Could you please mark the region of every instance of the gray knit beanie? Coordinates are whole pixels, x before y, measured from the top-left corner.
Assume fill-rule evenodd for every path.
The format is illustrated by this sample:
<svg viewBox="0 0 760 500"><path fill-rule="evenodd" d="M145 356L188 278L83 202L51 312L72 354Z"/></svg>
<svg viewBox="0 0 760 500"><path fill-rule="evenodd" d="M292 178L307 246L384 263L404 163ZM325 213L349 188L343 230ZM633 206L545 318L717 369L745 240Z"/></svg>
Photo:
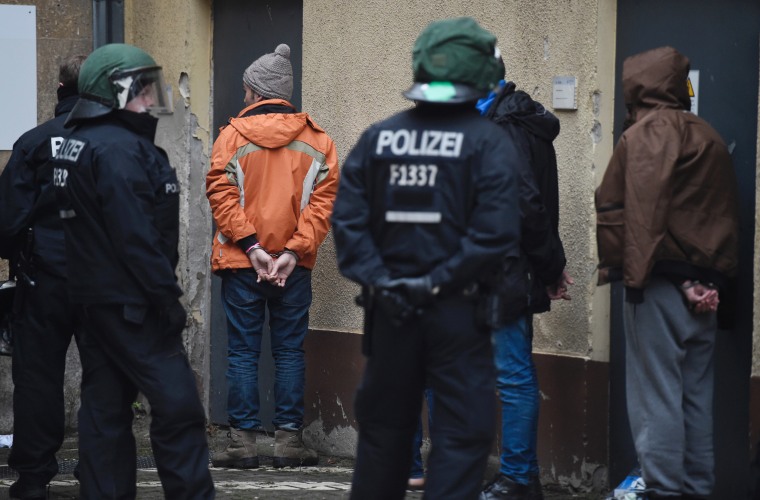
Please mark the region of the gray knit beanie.
<svg viewBox="0 0 760 500"><path fill-rule="evenodd" d="M245 84L262 97L272 99L277 98L287 100L291 100L293 89L293 75L290 60L290 47L286 44L280 44L276 48L274 53L265 54L252 63L244 72L243 79Z"/></svg>

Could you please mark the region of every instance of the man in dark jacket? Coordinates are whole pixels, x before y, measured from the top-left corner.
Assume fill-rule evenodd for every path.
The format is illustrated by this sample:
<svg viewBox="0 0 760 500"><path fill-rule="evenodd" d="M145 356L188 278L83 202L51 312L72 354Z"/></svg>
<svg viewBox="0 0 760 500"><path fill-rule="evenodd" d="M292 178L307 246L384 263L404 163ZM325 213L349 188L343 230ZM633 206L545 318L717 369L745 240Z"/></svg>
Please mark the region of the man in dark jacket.
<svg viewBox="0 0 760 500"><path fill-rule="evenodd" d="M372 126L364 132L346 161L333 214L333 225L339 268L346 277L362 285L365 310L364 352L368 356L365 375L356 397L359 440L351 496L357 499L403 499L410 470L412 442L421 408L423 388L433 389L435 413L425 495L431 498L477 499L494 432L495 414L493 358L487 322L478 320L478 289L505 256L516 257L519 253L519 214L517 176L522 158L496 125L479 115L472 105L503 77L503 67L495 53L495 37L468 17L433 22L421 33L413 49L414 85L403 95L419 104Z"/></svg>
<svg viewBox="0 0 760 500"><path fill-rule="evenodd" d="M505 296L513 298L504 306L509 315L506 323L493 331L493 340L498 389L502 407L502 436L499 474L481 493L481 500L539 500L543 498L536 452L539 400L538 382L532 356L533 314L545 312L550 309L550 299L569 299L566 288L573 281L564 270L566 259L559 233L559 196L556 154L552 143L559 133L559 120L525 92L517 91L514 82L505 83L487 107L480 104L479 109L506 132L508 141L515 145L531 167L521 176L520 193L522 227L521 256L503 284Z"/></svg>
<svg viewBox="0 0 760 500"><path fill-rule="evenodd" d="M11 273L17 277L18 292L15 302L12 329L16 333L12 355L14 442L7 462L20 476L10 489L11 498L45 498L47 483L59 472L55 454L63 443L65 420L63 385L67 350L78 326L66 292L66 268L64 234L53 192L53 175L49 162L59 149L68 131L64 129L64 122L78 99L77 79L84 56L72 56L59 67L58 101L54 118L23 134L14 145L12 154L0 178L0 253L11 262Z"/></svg>
<svg viewBox="0 0 760 500"><path fill-rule="evenodd" d="M199 398L195 378L184 351L182 333L186 319L175 274L179 228L179 184L164 152L153 144L157 121L148 111L170 110L159 65L143 50L126 44L108 44L97 49L84 61L79 78L80 98L65 124L73 129L54 160L54 179L66 235L70 296L82 319L80 349L83 372L79 420L81 499L134 498L136 494L135 460L136 456L131 406L140 391L151 406L151 444L166 497L181 499L211 499L215 494L209 470L204 411Z"/></svg>
<svg viewBox="0 0 760 500"><path fill-rule="evenodd" d="M622 278L627 293L624 314L626 345L626 385L628 414L648 498L708 498L714 485L713 424L713 356L717 326L716 308L737 265L737 187L730 155L721 137L707 122L689 112L690 102L687 85L689 59L670 47L661 47L625 59L622 78L625 102L629 110L629 126L619 140L596 195L599 284Z"/></svg>

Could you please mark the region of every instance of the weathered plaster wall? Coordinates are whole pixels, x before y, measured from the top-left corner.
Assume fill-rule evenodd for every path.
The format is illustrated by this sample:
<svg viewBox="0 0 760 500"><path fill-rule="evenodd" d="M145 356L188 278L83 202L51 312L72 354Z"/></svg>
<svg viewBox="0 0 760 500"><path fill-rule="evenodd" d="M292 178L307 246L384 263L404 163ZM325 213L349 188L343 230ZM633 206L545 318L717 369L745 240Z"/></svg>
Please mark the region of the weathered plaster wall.
<svg viewBox="0 0 760 500"><path fill-rule="evenodd" d="M597 90L592 93L591 104L595 120L591 130L593 145L592 166L595 178L594 187L600 183L614 147L613 127L614 113L614 100L617 2L613 0L598 0L599 14L597 25L597 57L596 70ZM591 281L586 283L587 291L590 287L591 299L589 304L591 317L591 348L590 357L597 361L609 361L610 299L610 286L596 287L596 272ZM596 265L597 261L596 243L592 240L587 258ZM591 237L595 237L595 230ZM591 202L593 205L593 192Z"/></svg>
<svg viewBox="0 0 760 500"><path fill-rule="evenodd" d="M180 239L180 261L177 272L184 293L183 301L188 311L188 326L185 332L185 343L190 361L196 374L203 401L208 401L209 357L210 283L209 263L211 219L205 195L205 175L209 165L211 109L211 41L212 37L211 0L163 0L159 2L148 0L127 0L125 4L125 41L146 50L162 66L165 80L172 88L174 113L161 117L156 142L168 152L172 165L176 168L182 190L180 216L183 229Z"/></svg>
<svg viewBox="0 0 760 500"><path fill-rule="evenodd" d="M57 0L0 0L0 4L13 5L34 5L36 9L37 35L37 56L38 122L43 123L54 116L54 109L57 102L58 72L61 62L72 55L89 53L92 48L92 0L71 0L64 2ZM67 428L76 429L79 404L79 387L81 379L81 372L77 350L73 342L67 356L67 361L64 396ZM11 361L9 357L0 357L0 434L11 433L13 428L12 399ZM4 168L10 156L10 151L0 151L0 170ZM7 279L7 266L5 261L0 261L0 279Z"/></svg>
<svg viewBox="0 0 760 500"><path fill-rule="evenodd" d="M612 83L614 64L614 2L607 0L504 0L405 2L315 0L304 3L303 107L334 137L342 161L365 126L411 105L400 95L411 83L411 48L416 37L429 21L445 17L469 15L497 35L509 77L551 109L551 77L570 74L578 77L577 111L557 111L563 129L556 143L560 168L561 206L561 232L568 256L568 270L576 280L572 301L555 305L554 310L536 321L536 348L543 351L592 357L599 360L607 359L606 313L598 320L590 307L595 300L595 257L593 194L599 168L604 166L612 147ZM317 267L312 328L360 332L362 313L353 303L355 288L339 276L336 267L332 239L324 244ZM604 295L598 295L596 301L604 305ZM599 320L604 326L593 326Z"/></svg>

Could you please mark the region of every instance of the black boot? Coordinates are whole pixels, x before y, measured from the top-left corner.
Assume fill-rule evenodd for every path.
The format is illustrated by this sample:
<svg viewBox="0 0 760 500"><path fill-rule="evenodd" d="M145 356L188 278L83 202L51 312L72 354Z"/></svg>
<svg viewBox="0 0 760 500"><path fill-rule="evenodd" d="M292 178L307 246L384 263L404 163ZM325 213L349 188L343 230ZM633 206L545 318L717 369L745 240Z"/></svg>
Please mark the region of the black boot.
<svg viewBox="0 0 760 500"><path fill-rule="evenodd" d="M529 485L518 483L504 475L499 474L493 481L486 486L479 496L479 500L532 500L531 489Z"/></svg>
<svg viewBox="0 0 760 500"><path fill-rule="evenodd" d="M32 500L43 500L47 498L47 484L41 483L36 483L32 481L28 481L20 478L11 485L9 489L9 496L11 499Z"/></svg>

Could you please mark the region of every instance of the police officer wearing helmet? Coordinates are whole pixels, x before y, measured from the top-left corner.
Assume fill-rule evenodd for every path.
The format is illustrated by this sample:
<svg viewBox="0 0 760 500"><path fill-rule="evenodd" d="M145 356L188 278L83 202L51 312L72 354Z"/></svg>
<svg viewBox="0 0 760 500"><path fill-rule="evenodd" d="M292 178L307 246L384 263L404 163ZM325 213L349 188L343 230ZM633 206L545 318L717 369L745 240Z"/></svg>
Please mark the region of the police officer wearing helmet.
<svg viewBox="0 0 760 500"><path fill-rule="evenodd" d="M144 50L125 44L108 44L97 49L84 61L79 78L80 98L65 124L72 129L54 161L54 181L64 224L69 275L69 295L79 311L83 325L80 346L83 373L79 419L81 499L136 498L135 441L132 432L132 404L140 391L151 406L151 444L166 497L180 499L205 499L214 497L214 488L208 468L209 455L205 430L205 415L180 336L187 320L175 274L177 262L179 188L177 178L164 152L153 144L158 119L147 113L168 107L160 68Z"/></svg>
<svg viewBox="0 0 760 500"><path fill-rule="evenodd" d="M18 478L9 488L10 498L34 499L46 497L47 484L59 471L55 455L64 440L65 425L64 378L67 354L72 337L78 337L78 324L67 297L64 233L53 190L51 161L68 132L64 127L67 116L78 100L77 77L85 56L77 55L66 59L59 67L58 103L55 108L55 117L26 132L15 142L11 156L0 177L0 257L9 259L11 270L17 280L0 284L0 328L7 324L15 334L12 352L14 438L8 463L18 474ZM3 304L11 304L5 295L16 290L11 317L3 319Z"/></svg>
<svg viewBox="0 0 760 500"><path fill-rule="evenodd" d="M425 489L427 498L477 498L495 431L495 380L492 353L482 285L504 256L518 256L520 223L516 171L524 167L512 143L503 139L503 131L475 110L474 101L486 94L505 74L495 47L496 38L469 17L432 22L418 37L413 49L414 84L404 95L418 104L370 127L364 132L346 160L333 214L333 228L340 272L363 287L361 302L365 308L364 354L368 356L365 374L356 396L359 441L351 497L357 499L403 499L411 464L411 449L425 386L433 389L435 413L431 433L432 446Z"/></svg>

